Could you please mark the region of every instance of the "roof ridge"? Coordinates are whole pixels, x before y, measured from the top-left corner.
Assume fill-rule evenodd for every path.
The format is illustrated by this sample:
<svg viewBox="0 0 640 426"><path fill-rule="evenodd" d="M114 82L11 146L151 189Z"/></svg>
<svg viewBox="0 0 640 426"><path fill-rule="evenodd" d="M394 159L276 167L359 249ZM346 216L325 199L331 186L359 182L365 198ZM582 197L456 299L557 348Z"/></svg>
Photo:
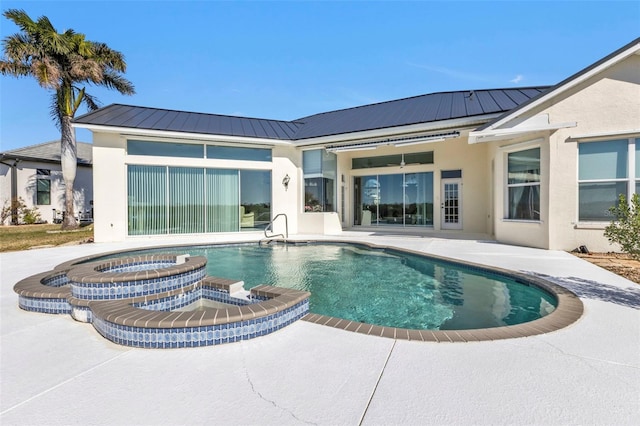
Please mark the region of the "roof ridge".
<svg viewBox="0 0 640 426"><path fill-rule="evenodd" d="M379 105L419 98L427 96L450 94L458 93L479 92L514 90L529 90L533 89L538 90L544 90L553 86L551 85L538 85L536 86L515 87L503 88L477 89L457 90L428 93L401 98L354 106L335 110L322 112L305 116L292 121L302 122L303 124L306 119L326 114L351 110L378 105Z"/></svg>

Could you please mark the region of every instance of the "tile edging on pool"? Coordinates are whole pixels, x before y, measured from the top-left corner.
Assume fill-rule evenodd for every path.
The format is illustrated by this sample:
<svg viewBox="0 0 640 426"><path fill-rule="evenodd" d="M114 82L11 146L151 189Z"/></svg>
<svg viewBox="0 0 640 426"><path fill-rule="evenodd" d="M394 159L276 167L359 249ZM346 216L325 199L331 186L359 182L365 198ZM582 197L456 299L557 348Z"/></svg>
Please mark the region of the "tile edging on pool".
<svg viewBox="0 0 640 426"><path fill-rule="evenodd" d="M539 277L497 267L489 266L457 259L453 259L394 246L376 244L368 242L347 242L340 240L325 240L317 241L305 240L306 244L318 242L325 244L349 244L360 245L374 249L395 251L434 259L442 262L484 271L513 278L524 284L537 286L553 295L557 301L556 309L549 314L539 319L521 324L490 328L459 330L419 330L373 325L317 314L310 313L301 319L305 321L359 333L403 340L435 342L473 342L499 340L511 338L526 337L543 334L559 330L568 326L580 319L584 311L584 306L578 296L566 288ZM278 242L283 243L279 238Z"/></svg>
<svg viewBox="0 0 640 426"><path fill-rule="evenodd" d="M380 326L310 313L300 317L304 321L358 333L402 340L433 342L471 342L488 341L539 335L559 330L568 326L580 319L585 309L579 297L569 290L543 278L497 267L484 265L457 259L453 259L389 245L380 245L368 242L337 240L287 240L273 239L274 243L301 244L347 244L358 245L380 250L390 250L434 259L442 262L514 278L526 285L533 285L541 288L552 294L557 300L557 307L553 312L539 319L522 324L491 328L460 330L419 330ZM133 250L139 251L183 248L185 249L209 246L242 245L253 245L258 242L235 242L231 241L206 244L191 244L159 246L120 250L73 259L56 266L53 270L39 275L54 275L58 272L68 270L75 265L101 257L129 253Z"/></svg>

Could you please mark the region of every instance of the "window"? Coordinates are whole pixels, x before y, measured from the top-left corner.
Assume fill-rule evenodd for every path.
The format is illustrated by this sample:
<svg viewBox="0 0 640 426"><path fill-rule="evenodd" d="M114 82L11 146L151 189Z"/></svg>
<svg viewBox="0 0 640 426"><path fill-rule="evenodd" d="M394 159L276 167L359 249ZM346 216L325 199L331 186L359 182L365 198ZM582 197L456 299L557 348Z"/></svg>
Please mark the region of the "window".
<svg viewBox="0 0 640 426"><path fill-rule="evenodd" d="M259 161L272 162L272 156L271 149L221 146L208 145L206 149L207 154L207 158L214 159L237 160Z"/></svg>
<svg viewBox="0 0 640 426"><path fill-rule="evenodd" d="M204 158L204 145L200 144L173 143L165 142L153 142L147 141L129 140L127 143L127 151L128 155L159 156L190 158Z"/></svg>
<svg viewBox="0 0 640 426"><path fill-rule="evenodd" d="M354 178L354 225L371 226L385 226L389 225L402 226L433 226L433 197L434 177L433 172L360 176Z"/></svg>
<svg viewBox="0 0 640 426"><path fill-rule="evenodd" d="M606 141L580 143L578 147L578 179L579 221L611 221L609 208L617 204L619 195L622 194L629 198L640 189L640 170L638 164L638 139L623 139Z"/></svg>
<svg viewBox="0 0 640 426"><path fill-rule="evenodd" d="M507 188L508 192L507 211L507 218L515 220L540 220L540 147L527 150L509 153L508 156L508 165Z"/></svg>
<svg viewBox="0 0 640 426"><path fill-rule="evenodd" d="M400 166L403 161L406 165L421 164L434 164L434 156L432 151L428 152L410 153L372 157L352 158L352 169L358 169L384 167Z"/></svg>
<svg viewBox="0 0 640 426"><path fill-rule="evenodd" d="M46 169L37 169L36 178L36 205L51 205L51 184L50 175L51 171Z"/></svg>
<svg viewBox="0 0 640 426"><path fill-rule="evenodd" d="M323 149L317 150L303 151L303 168L305 191L305 201L304 212L331 212L335 211L336 201L336 186L337 164L337 158L335 154L329 153Z"/></svg>

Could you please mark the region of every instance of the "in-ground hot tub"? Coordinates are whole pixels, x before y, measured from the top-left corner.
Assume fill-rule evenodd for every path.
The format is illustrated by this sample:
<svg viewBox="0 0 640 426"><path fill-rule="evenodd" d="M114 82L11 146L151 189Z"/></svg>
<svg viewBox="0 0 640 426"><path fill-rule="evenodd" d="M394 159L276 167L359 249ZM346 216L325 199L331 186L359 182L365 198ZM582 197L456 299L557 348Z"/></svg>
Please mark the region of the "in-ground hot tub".
<svg viewBox="0 0 640 426"><path fill-rule="evenodd" d="M18 282L13 289L19 294L19 306L25 310L49 313L68 313L78 321L91 322L97 331L107 339L123 345L150 348L170 348L204 346L245 340L268 334L285 327L308 313L309 292L265 286L254 287L250 292L243 291L243 282L206 276L205 268L207 261L204 257L196 256L152 254L72 265L68 268L35 275ZM220 307L175 312L202 299L218 302Z"/></svg>

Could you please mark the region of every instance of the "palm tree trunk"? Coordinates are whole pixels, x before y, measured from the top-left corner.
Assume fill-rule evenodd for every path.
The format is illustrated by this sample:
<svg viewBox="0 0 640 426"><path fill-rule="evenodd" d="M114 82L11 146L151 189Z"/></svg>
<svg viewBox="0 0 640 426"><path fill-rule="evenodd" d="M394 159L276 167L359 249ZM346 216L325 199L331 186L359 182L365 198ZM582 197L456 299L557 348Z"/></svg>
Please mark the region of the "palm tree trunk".
<svg viewBox="0 0 640 426"><path fill-rule="evenodd" d="M74 130L71 126L71 116L61 116L61 165L65 189L65 214L61 229L73 229L78 228L78 224L75 218L74 205L74 183L76 175L77 163L77 149Z"/></svg>

